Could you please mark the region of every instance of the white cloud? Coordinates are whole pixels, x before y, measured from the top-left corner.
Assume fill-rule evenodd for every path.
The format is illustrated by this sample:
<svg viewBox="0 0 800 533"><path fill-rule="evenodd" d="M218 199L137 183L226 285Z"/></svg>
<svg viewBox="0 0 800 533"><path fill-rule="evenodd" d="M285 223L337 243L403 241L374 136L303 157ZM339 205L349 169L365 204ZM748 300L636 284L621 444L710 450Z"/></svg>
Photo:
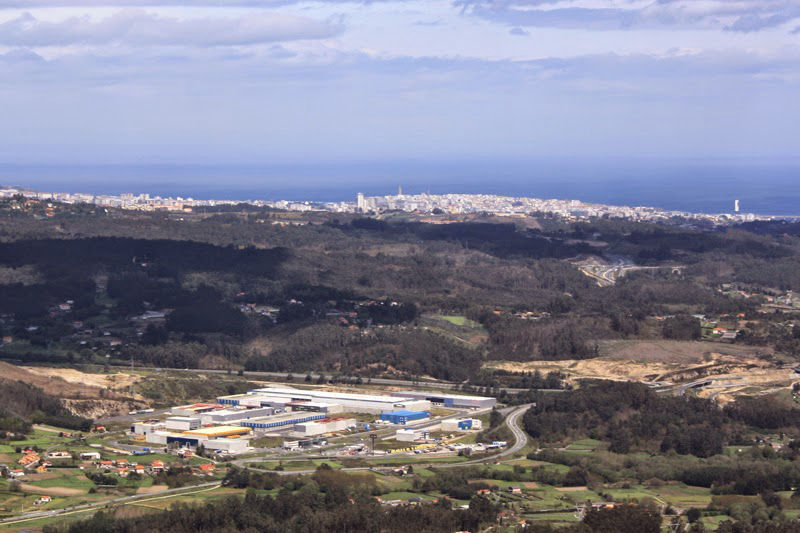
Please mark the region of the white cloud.
<svg viewBox="0 0 800 533"><path fill-rule="evenodd" d="M0 0L0 9L24 9L66 7L161 7L166 6L189 7L205 7L222 9L239 7L270 8L301 3L308 3L309 0L176 0ZM378 2L395 2L404 0L316 0L316 3L337 5L348 4L370 4Z"/></svg>
<svg viewBox="0 0 800 533"><path fill-rule="evenodd" d="M27 12L18 17L0 24L0 45L16 47L123 44L137 46L160 45L213 46L246 45L308 39L322 39L334 36L343 30L340 20L319 20L293 15L264 12L245 17L185 18L181 19L150 13L137 9L126 9L104 18L96 19L87 15L70 17L59 21L41 20Z"/></svg>
<svg viewBox="0 0 800 533"><path fill-rule="evenodd" d="M574 28L584 28L602 30L633 28L684 27L726 29L732 31L750 32L779 26L800 17L800 8L796 0L660 0L655 2L639 0L454 0L454 4L466 13L515 26Z"/></svg>

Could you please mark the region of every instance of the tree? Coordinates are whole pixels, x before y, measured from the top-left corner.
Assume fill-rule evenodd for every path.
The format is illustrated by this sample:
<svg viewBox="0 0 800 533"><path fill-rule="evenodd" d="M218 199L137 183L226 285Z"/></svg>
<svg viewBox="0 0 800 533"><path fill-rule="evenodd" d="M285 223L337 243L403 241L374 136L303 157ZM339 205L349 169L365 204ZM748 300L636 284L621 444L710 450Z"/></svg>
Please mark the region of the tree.
<svg viewBox="0 0 800 533"><path fill-rule="evenodd" d="M761 492L760 496L764 503L769 507L774 507L778 509L782 509L783 503L782 498L772 490L766 490Z"/></svg>
<svg viewBox="0 0 800 533"><path fill-rule="evenodd" d="M662 331L664 338L682 340L695 340L700 339L702 331L700 321L696 318L689 315L677 315L664 320Z"/></svg>
<svg viewBox="0 0 800 533"><path fill-rule="evenodd" d="M632 504L615 505L613 508L591 509L586 513L582 523L587 525L593 533L660 533L662 520L659 511L652 507Z"/></svg>
<svg viewBox="0 0 800 533"><path fill-rule="evenodd" d="M702 511L700 509L692 507L693 508L688 509L686 513L686 517L689 523L693 523L700 519L702 515Z"/></svg>

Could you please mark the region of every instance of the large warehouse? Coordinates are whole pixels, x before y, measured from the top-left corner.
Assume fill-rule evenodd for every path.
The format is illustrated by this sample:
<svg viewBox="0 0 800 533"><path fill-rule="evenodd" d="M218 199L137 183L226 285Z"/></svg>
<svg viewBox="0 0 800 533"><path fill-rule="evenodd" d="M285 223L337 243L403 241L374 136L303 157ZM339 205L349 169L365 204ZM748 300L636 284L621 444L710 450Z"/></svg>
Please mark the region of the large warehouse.
<svg viewBox="0 0 800 533"><path fill-rule="evenodd" d="M208 450L231 453L240 453L247 451L250 441L248 437L251 432L250 428L235 426L216 426L218 427L199 428L194 430L183 432L157 431L146 434L146 442L155 444L170 445L177 445L183 447L196 447L201 444Z"/></svg>
<svg viewBox="0 0 800 533"><path fill-rule="evenodd" d="M240 406L253 408L258 407L272 407L278 410L284 409L287 404L291 403L291 399L284 396L280 397L258 394L235 394L237 395L222 396L217 398L218 404L229 406Z"/></svg>
<svg viewBox="0 0 800 533"><path fill-rule="evenodd" d="M282 398L287 398L292 402L313 402L342 405L345 412L356 412L377 414L399 410L422 411L430 409L430 402L423 398L421 399L405 395L376 395L310 390L303 390L285 387L268 387L251 390L248 394Z"/></svg>
<svg viewBox="0 0 800 533"><path fill-rule="evenodd" d="M221 409L221 406L216 404L200 403L195 404L171 407L171 414L178 416L197 416L201 414Z"/></svg>
<svg viewBox="0 0 800 533"><path fill-rule="evenodd" d="M242 407L232 407L232 408L208 412L200 415L200 419L203 425L214 424L223 424L256 418L260 418L274 414L275 409L271 407L259 407L250 409Z"/></svg>
<svg viewBox="0 0 800 533"><path fill-rule="evenodd" d="M250 428L254 430L266 430L290 425L294 425L317 420L322 420L328 418L326 414L308 413L286 413L278 415L241 421L239 424L244 427Z"/></svg>
<svg viewBox="0 0 800 533"><path fill-rule="evenodd" d="M336 403L330 403L306 401L299 402L291 402L285 405L295 412L299 411L318 412L330 414L340 413L344 411L344 407L340 404Z"/></svg>
<svg viewBox="0 0 800 533"><path fill-rule="evenodd" d="M426 400L435 404L441 404L446 407L463 408L490 408L495 406L497 402L496 398L486 397L444 394L436 392L402 391L390 393L392 396L422 400Z"/></svg>

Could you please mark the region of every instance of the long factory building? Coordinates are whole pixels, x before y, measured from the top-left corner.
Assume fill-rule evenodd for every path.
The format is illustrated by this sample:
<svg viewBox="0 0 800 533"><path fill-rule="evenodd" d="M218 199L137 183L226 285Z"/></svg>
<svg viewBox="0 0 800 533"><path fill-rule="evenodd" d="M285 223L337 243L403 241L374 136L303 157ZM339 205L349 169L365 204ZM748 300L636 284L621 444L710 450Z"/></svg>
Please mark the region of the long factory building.
<svg viewBox="0 0 800 533"><path fill-rule="evenodd" d="M490 408L495 406L498 401L494 398L488 397L446 394L438 392L414 391L403 391L399 392L390 392L391 395L405 398L421 400L426 400L433 404L440 404L445 407L462 408Z"/></svg>
<svg viewBox="0 0 800 533"><path fill-rule="evenodd" d="M238 425L255 430L264 430L305 423L317 420L323 420L328 418L326 414L308 413L299 413L294 412L270 416L266 417L240 421Z"/></svg>
<svg viewBox="0 0 800 533"><path fill-rule="evenodd" d="M416 411L425 411L430 409L431 402L424 398L418 398L402 393L396 393L392 395L375 395L351 393L296 389L288 387L267 387L252 390L243 395L225 396L217 398L218 403L226 405L244 405L242 404L276 407L275 402L283 402L284 406L288 406L295 410L300 410L300 404L341 405L344 412L355 412L377 414L401 410Z"/></svg>

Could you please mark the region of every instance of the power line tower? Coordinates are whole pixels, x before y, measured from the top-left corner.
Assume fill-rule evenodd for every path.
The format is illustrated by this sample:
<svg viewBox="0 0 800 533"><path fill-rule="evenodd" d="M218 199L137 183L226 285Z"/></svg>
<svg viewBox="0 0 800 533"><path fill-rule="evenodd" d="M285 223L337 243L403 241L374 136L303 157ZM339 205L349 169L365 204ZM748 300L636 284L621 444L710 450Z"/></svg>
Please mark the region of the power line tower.
<svg viewBox="0 0 800 533"><path fill-rule="evenodd" d="M134 357L132 353L131 356L131 377L130 394L133 399L135 396L135 385L134 364Z"/></svg>

